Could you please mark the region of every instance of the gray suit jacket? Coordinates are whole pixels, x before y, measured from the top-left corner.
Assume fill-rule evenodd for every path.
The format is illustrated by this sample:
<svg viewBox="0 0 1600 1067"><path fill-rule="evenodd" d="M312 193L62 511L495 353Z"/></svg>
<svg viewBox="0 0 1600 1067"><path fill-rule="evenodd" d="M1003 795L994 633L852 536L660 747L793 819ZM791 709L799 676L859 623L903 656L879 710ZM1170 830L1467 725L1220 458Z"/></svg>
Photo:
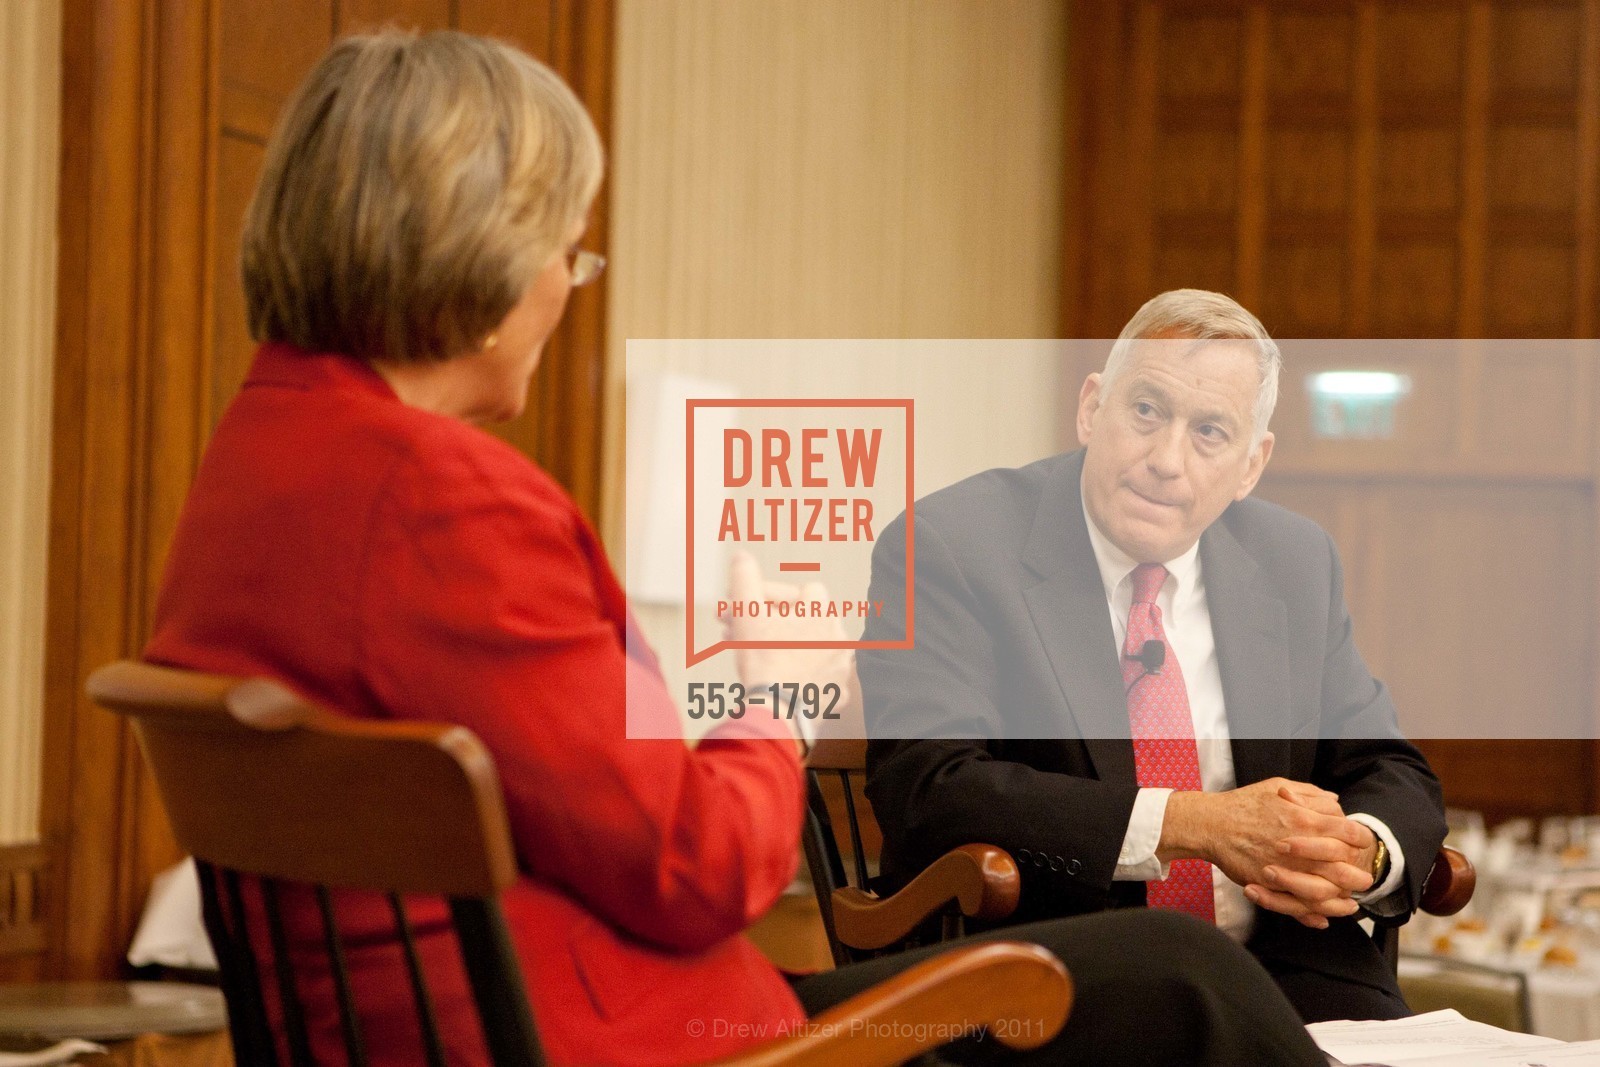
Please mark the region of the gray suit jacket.
<svg viewBox="0 0 1600 1067"><path fill-rule="evenodd" d="M917 502L914 509L914 649L857 654L870 736L868 793L885 836L883 878L891 888L950 848L974 841L1009 849L1025 871L1020 921L1144 903L1144 883L1111 880L1137 789L1120 663L1080 500L1081 451L1015 469L984 472ZM1200 555L1217 649L1239 786L1279 775L1336 791L1346 812L1369 812L1393 829L1408 861L1399 903L1410 912L1445 832L1440 786L1420 753L1400 736L1388 692L1369 674L1352 640L1338 556L1328 536L1311 521L1261 500L1234 503L1201 538ZM1320 933L1263 910L1250 945L1261 957L1391 989L1387 967L1351 919ZM905 537L902 516L882 532L874 554L871 598L884 602L886 615L868 624L867 639L895 640L904 637Z"/></svg>

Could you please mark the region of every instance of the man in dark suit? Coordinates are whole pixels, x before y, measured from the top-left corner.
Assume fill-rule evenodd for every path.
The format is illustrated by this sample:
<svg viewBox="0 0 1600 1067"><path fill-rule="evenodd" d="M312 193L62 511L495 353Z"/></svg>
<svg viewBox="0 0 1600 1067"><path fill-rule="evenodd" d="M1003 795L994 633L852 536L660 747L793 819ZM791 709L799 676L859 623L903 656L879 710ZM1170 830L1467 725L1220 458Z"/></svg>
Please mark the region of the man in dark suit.
<svg viewBox="0 0 1600 1067"><path fill-rule="evenodd" d="M1156 296L1129 322L1103 370L1084 381L1076 420L1081 451L969 478L914 506L914 650L860 652L858 662L870 734L868 792L885 835L883 873L893 886L951 847L980 840L1009 849L1025 874L1017 921L1145 904L1198 914L1247 944L1307 1021L1408 1015L1386 963L1356 921L1361 913L1400 918L1412 911L1445 830L1439 784L1419 752L1401 737L1388 693L1367 671L1353 643L1337 552L1313 522L1249 496L1272 452L1268 420L1277 394L1279 350L1250 312L1223 295L1184 289ZM879 536L870 595L887 606L864 637L891 641L905 635L905 515Z"/></svg>

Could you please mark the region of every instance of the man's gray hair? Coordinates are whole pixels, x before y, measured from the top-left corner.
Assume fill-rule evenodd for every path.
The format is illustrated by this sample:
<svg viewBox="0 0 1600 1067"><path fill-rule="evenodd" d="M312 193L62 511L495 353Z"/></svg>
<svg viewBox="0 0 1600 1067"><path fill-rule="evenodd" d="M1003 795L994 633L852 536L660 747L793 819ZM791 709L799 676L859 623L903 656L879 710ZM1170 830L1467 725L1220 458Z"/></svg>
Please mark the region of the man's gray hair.
<svg viewBox="0 0 1600 1067"><path fill-rule="evenodd" d="M1200 340L1234 339L1255 342L1261 380L1253 411L1252 448L1264 437L1277 400L1281 358L1279 348L1257 317L1227 295L1198 289L1178 289L1161 293L1147 301L1126 324L1113 347L1101 375L1100 389L1103 396L1123 369L1136 341L1164 332L1172 332L1182 338Z"/></svg>

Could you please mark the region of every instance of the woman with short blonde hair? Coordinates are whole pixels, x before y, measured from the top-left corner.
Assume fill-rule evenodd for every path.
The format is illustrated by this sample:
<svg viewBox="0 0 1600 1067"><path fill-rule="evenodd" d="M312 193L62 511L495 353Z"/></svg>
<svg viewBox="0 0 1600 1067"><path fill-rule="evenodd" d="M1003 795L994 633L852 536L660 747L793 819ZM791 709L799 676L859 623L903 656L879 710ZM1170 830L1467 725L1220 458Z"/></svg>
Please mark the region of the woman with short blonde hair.
<svg viewBox="0 0 1600 1067"><path fill-rule="evenodd" d="M565 249L571 227L585 218L603 177L603 151L593 123L571 90L550 69L505 43L450 31L421 37L389 32L344 39L334 46L288 102L270 143L242 235L242 270L250 328L255 339L396 362L446 358L481 347L552 255Z"/></svg>

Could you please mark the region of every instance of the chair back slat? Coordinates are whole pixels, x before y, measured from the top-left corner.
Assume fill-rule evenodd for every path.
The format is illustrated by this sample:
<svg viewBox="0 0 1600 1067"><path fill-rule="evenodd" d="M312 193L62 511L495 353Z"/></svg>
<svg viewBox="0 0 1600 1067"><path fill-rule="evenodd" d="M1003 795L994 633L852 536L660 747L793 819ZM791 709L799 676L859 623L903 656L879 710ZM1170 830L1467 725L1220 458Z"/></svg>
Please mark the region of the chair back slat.
<svg viewBox="0 0 1600 1067"><path fill-rule="evenodd" d="M349 1067L366 1067L365 1047L358 1014L346 966L342 940L332 905L331 896L325 886L319 884L314 888L324 932L324 944L340 1006L340 1021Z"/></svg>
<svg viewBox="0 0 1600 1067"><path fill-rule="evenodd" d="M863 779L866 760L866 741L859 738L824 737L817 740L807 756L808 811L803 835L806 857L818 906L835 964L842 966L875 954L845 946L837 930L833 899L834 891L851 887L869 892L871 880L867 854L868 837L876 838L876 825L863 797L859 803L855 793L858 780ZM853 878L847 873L840 833L848 832ZM843 796L842 809L832 791L835 779ZM872 824L864 828L863 819Z"/></svg>
<svg viewBox="0 0 1600 1067"><path fill-rule="evenodd" d="M449 906L491 1056L496 1065L520 1064L529 1067L544 1067L545 1058L536 1038L528 997L499 905L495 898L452 898Z"/></svg>
<svg viewBox="0 0 1600 1067"><path fill-rule="evenodd" d="M812 880L820 886L825 882L828 891L849 885L831 809L816 771L807 771L808 836L813 838L818 852L817 859L810 861Z"/></svg>
<svg viewBox="0 0 1600 1067"><path fill-rule="evenodd" d="M275 974L291 1064L295 1067L314 1067L302 1004L298 992L278 894L278 882L273 879L262 879L260 884L273 956Z"/></svg>
<svg viewBox="0 0 1600 1067"><path fill-rule="evenodd" d="M196 860L197 872L202 891L202 915L212 945L219 962L235 1062L240 1067L277 1067L277 1052L266 1017L257 974L250 954L242 949L235 931L243 920L243 905L236 877L231 885L212 864Z"/></svg>
<svg viewBox="0 0 1600 1067"><path fill-rule="evenodd" d="M862 832L861 821L857 811L851 775L849 770L840 769L836 772L841 784L847 813L856 875L856 886L865 890L870 882L865 852L862 840Z"/></svg>
<svg viewBox="0 0 1600 1067"><path fill-rule="evenodd" d="M864 780L868 742L863 737L819 737L809 751L806 761L809 782L808 800L824 833L823 844L836 887L851 885L844 868L834 816L836 810L829 803L823 779L828 772L837 777L843 796L844 812L850 840L856 888L868 889L869 876L861 814L857 804L854 790L856 778Z"/></svg>
<svg viewBox="0 0 1600 1067"><path fill-rule="evenodd" d="M802 837L802 842L816 900L835 965L842 966L852 961L851 955L842 943L837 932L832 904L833 891L846 883L843 867L826 802L819 789L815 773L807 774L808 802Z"/></svg>
<svg viewBox="0 0 1600 1067"><path fill-rule="evenodd" d="M99 670L89 679L89 693L98 703L131 717L179 842L198 858L245 873L328 886L447 896L487 896L515 882L516 866L499 782L488 753L468 729L443 724L362 720L332 714L304 702L280 685L261 679L246 681L126 662ZM394 804L395 783L405 783L407 796L428 798L428 804Z"/></svg>
<svg viewBox="0 0 1600 1067"><path fill-rule="evenodd" d="M421 966L411 926L401 897L394 893L387 894L404 952L408 974L417 1010L425 1057L429 1067L445 1067L445 1058L436 1017Z"/></svg>
<svg viewBox="0 0 1600 1067"><path fill-rule="evenodd" d="M497 901L500 891L516 882L517 868L500 786L487 750L469 730L444 724L359 720L333 714L305 702L281 685L124 662L96 671L87 688L95 702L129 717L154 776L178 843L197 858L205 922L221 967L236 1061L242 1067L280 1067L240 875L258 883L277 974L278 1000L294 1067L313 1062L304 1007L295 983L278 882L299 883L313 888L350 1067L366 1067L367 1053L330 889L372 890L389 898L413 991L429 1067L444 1067L444 1047L401 894L445 897L491 1060L498 1067L542 1067L544 1062L521 968Z"/></svg>

